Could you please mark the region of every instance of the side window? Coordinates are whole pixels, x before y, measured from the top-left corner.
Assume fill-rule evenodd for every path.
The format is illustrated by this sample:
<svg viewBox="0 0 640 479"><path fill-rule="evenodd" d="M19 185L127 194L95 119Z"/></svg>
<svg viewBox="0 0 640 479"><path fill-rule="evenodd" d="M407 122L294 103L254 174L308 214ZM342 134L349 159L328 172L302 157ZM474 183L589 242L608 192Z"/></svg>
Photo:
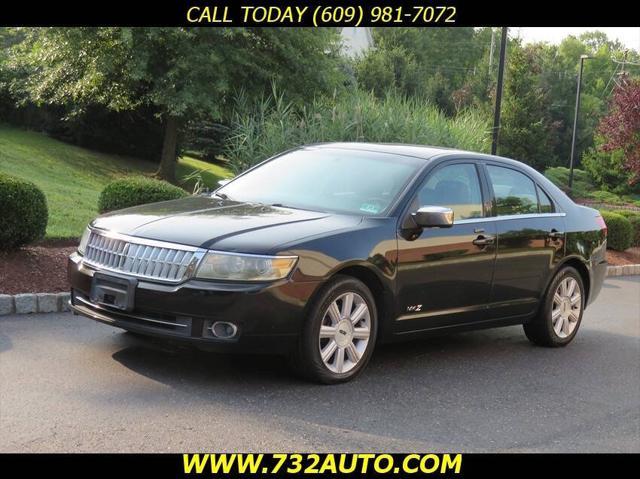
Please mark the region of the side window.
<svg viewBox="0 0 640 479"><path fill-rule="evenodd" d="M524 214L538 213L538 202L535 183L525 175L515 170L509 168L487 165L487 168L497 203L497 216Z"/></svg>
<svg viewBox="0 0 640 479"><path fill-rule="evenodd" d="M417 202L419 206L445 206L454 210L454 219L478 218L483 216L482 198L478 174L474 164L456 164L439 168L430 175L418 193Z"/></svg>
<svg viewBox="0 0 640 479"><path fill-rule="evenodd" d="M540 203L540 213L554 213L554 206L552 201L549 197L540 187L536 185L537 187L539 203Z"/></svg>

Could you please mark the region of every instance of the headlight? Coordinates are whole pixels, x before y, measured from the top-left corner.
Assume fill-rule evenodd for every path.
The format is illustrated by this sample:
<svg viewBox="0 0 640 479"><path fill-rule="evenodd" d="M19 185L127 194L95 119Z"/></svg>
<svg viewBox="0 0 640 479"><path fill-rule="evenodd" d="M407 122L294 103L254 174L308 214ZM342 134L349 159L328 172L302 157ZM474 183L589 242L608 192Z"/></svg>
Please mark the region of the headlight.
<svg viewBox="0 0 640 479"><path fill-rule="evenodd" d="M213 252L208 252L204 257L196 273L196 278L224 280L253 281L267 281L285 278L291 271L299 258L295 256L266 256Z"/></svg>
<svg viewBox="0 0 640 479"><path fill-rule="evenodd" d="M78 247L78 251L81 255L85 255L86 247L90 238L91 230L87 227L84 232L80 241L80 243Z"/></svg>

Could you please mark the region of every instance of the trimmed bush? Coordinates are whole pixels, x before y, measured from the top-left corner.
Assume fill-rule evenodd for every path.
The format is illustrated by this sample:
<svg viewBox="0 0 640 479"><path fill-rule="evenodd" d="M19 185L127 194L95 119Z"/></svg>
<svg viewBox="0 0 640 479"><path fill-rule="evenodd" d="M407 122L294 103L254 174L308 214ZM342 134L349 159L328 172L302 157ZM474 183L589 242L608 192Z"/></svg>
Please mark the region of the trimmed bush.
<svg viewBox="0 0 640 479"><path fill-rule="evenodd" d="M610 211L600 211L607 226L608 231L607 244L608 248L619 251L623 251L632 246L633 240L633 228L631 223L628 219L621 215Z"/></svg>
<svg viewBox="0 0 640 479"><path fill-rule="evenodd" d="M617 210L613 212L627 218L630 222L632 226L633 230L633 235L632 246L640 246L640 211L626 210Z"/></svg>
<svg viewBox="0 0 640 479"><path fill-rule="evenodd" d="M144 177L130 177L112 181L104 188L99 197L98 202L98 208L101 213L149 203L177 199L188 196L187 191L163 181Z"/></svg>
<svg viewBox="0 0 640 479"><path fill-rule="evenodd" d="M17 248L44 237L48 220L48 209L45 195L36 185L28 181L0 173L0 250L8 250Z"/></svg>
<svg viewBox="0 0 640 479"><path fill-rule="evenodd" d="M632 246L640 247L640 215L635 215L633 216L628 216L627 218L631 224L633 229L633 233Z"/></svg>

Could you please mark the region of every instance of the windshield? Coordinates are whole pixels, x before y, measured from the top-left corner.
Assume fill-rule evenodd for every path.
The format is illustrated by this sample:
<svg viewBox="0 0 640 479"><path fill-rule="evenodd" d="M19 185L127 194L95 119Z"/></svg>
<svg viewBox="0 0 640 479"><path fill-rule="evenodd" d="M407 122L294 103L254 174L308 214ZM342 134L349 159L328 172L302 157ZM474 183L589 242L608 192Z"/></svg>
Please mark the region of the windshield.
<svg viewBox="0 0 640 479"><path fill-rule="evenodd" d="M371 216L384 214L404 187L424 163L422 159L391 154L343 149L319 148L307 148L282 155L243 175L218 190L216 194L236 201L251 202L320 211L329 211Z"/></svg>

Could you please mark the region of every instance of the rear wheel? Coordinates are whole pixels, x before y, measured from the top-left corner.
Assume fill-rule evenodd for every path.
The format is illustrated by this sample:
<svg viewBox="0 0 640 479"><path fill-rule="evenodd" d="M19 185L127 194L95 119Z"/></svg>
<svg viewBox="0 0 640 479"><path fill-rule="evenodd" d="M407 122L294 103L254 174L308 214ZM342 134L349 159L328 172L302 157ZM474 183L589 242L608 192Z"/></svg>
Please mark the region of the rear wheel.
<svg viewBox="0 0 640 479"><path fill-rule="evenodd" d="M322 291L311 309L292 360L294 368L307 377L326 384L344 382L352 379L362 371L370 359L376 338L377 326L377 313L373 297L369 289L360 281L352 277L340 276L333 279Z"/></svg>
<svg viewBox="0 0 640 479"><path fill-rule="evenodd" d="M524 330L528 339L538 345L549 347L557 347L564 346L571 342L579 329L584 309L585 301L584 286L580 274L572 267L567 266L563 268L556 274L549 287L537 317L531 322L524 325Z"/></svg>

